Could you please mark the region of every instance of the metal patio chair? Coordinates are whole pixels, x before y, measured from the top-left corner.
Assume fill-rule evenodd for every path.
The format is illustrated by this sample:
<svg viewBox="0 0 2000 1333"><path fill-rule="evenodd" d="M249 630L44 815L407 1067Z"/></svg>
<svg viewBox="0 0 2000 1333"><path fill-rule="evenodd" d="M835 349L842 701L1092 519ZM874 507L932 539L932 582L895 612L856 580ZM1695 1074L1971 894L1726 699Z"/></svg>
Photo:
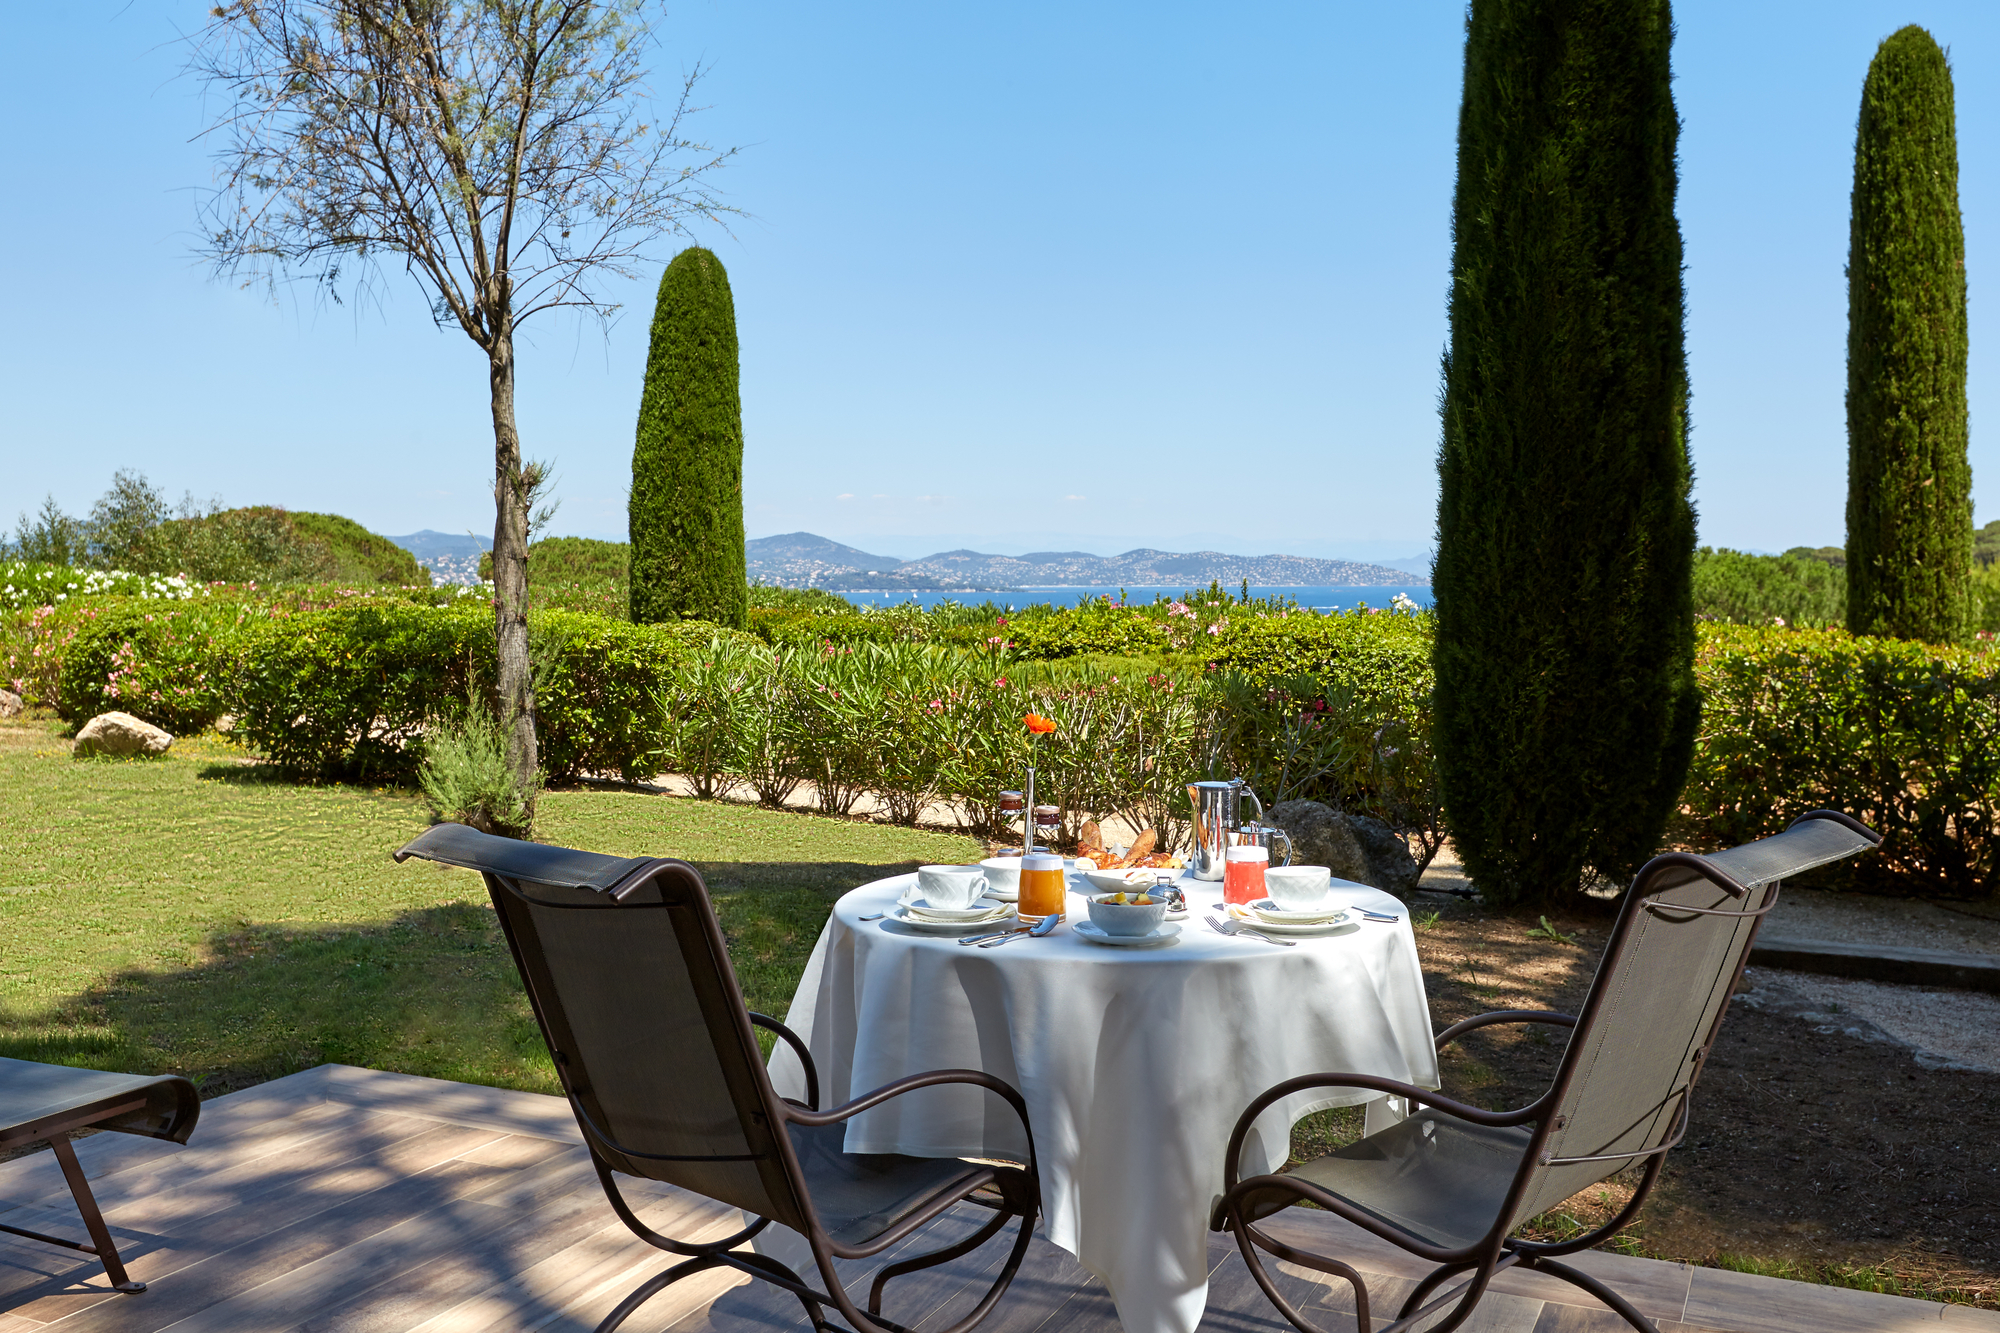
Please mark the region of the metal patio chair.
<svg viewBox="0 0 2000 1333"><path fill-rule="evenodd" d="M92 1255L101 1261L114 1289L131 1295L146 1290L146 1283L130 1280L70 1142L70 1135L84 1129L115 1130L184 1144L198 1121L200 1104L194 1086L183 1077L131 1075L0 1058L0 1151L20 1149L46 1140L61 1168L91 1241L87 1244L0 1222L1 1231Z"/></svg>
<svg viewBox="0 0 2000 1333"><path fill-rule="evenodd" d="M1880 837L1843 813L1821 810L1804 815L1781 834L1708 856L1672 852L1655 857L1636 875L1580 1015L1507 1010L1466 1019L1436 1036L1439 1050L1467 1032L1494 1024L1537 1023L1573 1029L1552 1086L1533 1103L1508 1113L1483 1110L1398 1081L1351 1073L1304 1076L1275 1086L1254 1100L1238 1122L1228 1148L1225 1194L1210 1217L1213 1230L1233 1232L1253 1277L1278 1310L1303 1333L1319 1333L1275 1287L1258 1252L1347 1280L1354 1289L1358 1331L1370 1333L1367 1291L1359 1272L1344 1262L1289 1246L1256 1224L1294 1204L1309 1201L1439 1266L1420 1282L1383 1333L1397 1333L1443 1313L1432 1333L1453 1329L1470 1316L1496 1274L1514 1266L1557 1277L1587 1291L1644 1333L1658 1332L1632 1304L1597 1279L1555 1260L1606 1240L1636 1215L1658 1176L1665 1156L1686 1135L1691 1092L1714 1042L1762 916L1774 906L1783 879L1875 846ZM1274 1103L1301 1090L1358 1086L1408 1099L1408 1119L1286 1173L1238 1179L1240 1155L1254 1119ZM1514 1237L1515 1228L1577 1192L1641 1160L1647 1164L1631 1200L1610 1222L1576 1239L1553 1244ZM1464 1273L1469 1277L1437 1299L1427 1299L1442 1283Z"/></svg>
<svg viewBox="0 0 2000 1333"><path fill-rule="evenodd" d="M481 871L554 1063L609 1201L624 1224L647 1243L687 1259L640 1284L598 1327L607 1333L672 1282L723 1265L777 1285L800 1298L815 1329L832 1329L823 1307L832 1306L861 1333L907 1333L879 1312L887 1281L968 1254L997 1234L1011 1216L1021 1219L1012 1249L992 1286L966 1317L943 1333L968 1331L992 1310L1020 1267L1039 1209L1038 1178L1024 1100L1015 1088L983 1072L956 1068L912 1075L821 1112L816 1069L804 1043L781 1022L745 1008L701 875L684 861L650 858L625 859L490 836L458 824L435 825L395 854ZM1008 1103L1027 1137L1026 1167L888 1154L852 1155L843 1148L844 1121L905 1092L942 1084L977 1084ZM671 1184L742 1210L754 1220L725 1239L696 1244L659 1235L641 1221L617 1188L619 1174ZM874 1278L865 1314L845 1292L832 1260L874 1257L961 1201L994 1212L973 1234L942 1249L886 1265ZM776 1221L805 1236L826 1290L816 1290L790 1268L767 1256L736 1249ZM767 1076L752 1027L765 1027L792 1048L805 1069L806 1103L778 1097Z"/></svg>

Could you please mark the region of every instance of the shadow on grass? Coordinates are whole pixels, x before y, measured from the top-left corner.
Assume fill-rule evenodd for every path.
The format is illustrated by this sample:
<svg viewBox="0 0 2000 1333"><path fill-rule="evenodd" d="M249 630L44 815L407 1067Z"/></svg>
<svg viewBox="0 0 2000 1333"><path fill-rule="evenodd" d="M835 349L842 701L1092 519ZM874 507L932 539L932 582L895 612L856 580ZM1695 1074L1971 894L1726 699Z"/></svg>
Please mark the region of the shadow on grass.
<svg viewBox="0 0 2000 1333"><path fill-rule="evenodd" d="M118 971L37 1013L0 1015L0 1056L128 1072L186 1074L208 1098L329 1062L547 1093L559 1090L490 905L481 898L415 910L372 925L219 925L207 932L194 967ZM701 862L749 1006L782 1018L818 935L837 897L862 882L915 869L905 864Z"/></svg>

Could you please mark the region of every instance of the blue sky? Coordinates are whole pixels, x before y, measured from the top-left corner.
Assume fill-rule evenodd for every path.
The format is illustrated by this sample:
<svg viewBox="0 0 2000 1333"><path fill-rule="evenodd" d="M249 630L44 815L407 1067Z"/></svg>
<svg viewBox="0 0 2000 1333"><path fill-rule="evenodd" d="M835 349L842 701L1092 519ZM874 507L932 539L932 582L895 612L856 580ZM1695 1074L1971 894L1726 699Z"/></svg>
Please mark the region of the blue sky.
<svg viewBox="0 0 2000 1333"><path fill-rule="evenodd" d="M744 149L721 183L752 219L702 237L730 267L743 349L747 526L752 536L805 529L906 559L958 543L985 549L1191 547L1391 558L1429 546L1463 9L1456 3L858 5L697 1L672 7L660 28L662 88L689 62L704 61L702 135ZM120 466L140 468L173 493L344 513L381 532L491 530L491 451L482 356L458 331L435 331L414 285L392 273L380 306L278 302L211 277L192 256L197 192L211 177L201 130L216 109L178 69L206 6L157 0L71 0L12 13L0 164L15 185L0 219L11 306L0 330L5 416L0 523L49 493L83 511ZM1997 234L2000 7L1988 3L1684 2L1676 6L1694 454L1703 541L1760 550L1843 540L1846 225L1855 105L1876 42L1905 21L1925 24L1954 57L1971 294L1973 463L1979 522L2000 516L2000 450L1983 427L1996 374L1982 285ZM556 320L523 331L519 406L528 453L556 461L563 532L620 538L646 330L664 246L610 332Z"/></svg>

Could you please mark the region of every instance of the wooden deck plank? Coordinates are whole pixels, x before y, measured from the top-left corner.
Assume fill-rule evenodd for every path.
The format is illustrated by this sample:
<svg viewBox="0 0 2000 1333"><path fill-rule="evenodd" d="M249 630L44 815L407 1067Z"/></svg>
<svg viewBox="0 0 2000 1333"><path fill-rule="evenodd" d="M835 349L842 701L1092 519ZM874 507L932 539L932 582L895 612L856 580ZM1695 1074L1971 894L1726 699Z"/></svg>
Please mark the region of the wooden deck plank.
<svg viewBox="0 0 2000 1333"><path fill-rule="evenodd" d="M371 1109L423 1117L447 1123L497 1129L507 1133L581 1144L581 1134L567 1100L559 1097L344 1066L321 1066L326 1072L322 1086L327 1100L364 1105Z"/></svg>
<svg viewBox="0 0 2000 1333"><path fill-rule="evenodd" d="M1993 1333L2000 1330L2000 1312L1959 1305L1946 1305L1851 1289L1794 1282L1719 1269L1694 1269L1685 1319L1690 1323L1742 1333L1797 1333L1801 1330L1838 1329L1845 1333L1912 1333L1920 1329Z"/></svg>
<svg viewBox="0 0 2000 1333"><path fill-rule="evenodd" d="M501 1168L460 1162L455 1159L495 1137L493 1131L437 1126L375 1154L337 1166L284 1193L201 1218L174 1235L162 1237L158 1248L137 1255L127 1266L135 1278L154 1284L143 1300L104 1303L71 1317L75 1328L95 1333L148 1333L446 1201L478 1192L513 1174ZM33 1302L16 1311L36 1317Z"/></svg>
<svg viewBox="0 0 2000 1333"><path fill-rule="evenodd" d="M597 1319L584 1322L572 1317L574 1311L599 1305L607 1312L633 1287L678 1259L646 1246L610 1213L606 1204L606 1224L413 1327L427 1333L472 1333L499 1328L522 1330L576 1326L593 1328ZM663 1234L694 1241L722 1237L741 1226L739 1213L695 1196L678 1194L672 1197L631 1201L640 1220Z"/></svg>
<svg viewBox="0 0 2000 1333"><path fill-rule="evenodd" d="M219 1143L196 1153L184 1153L90 1182L91 1190L108 1222L142 1228L170 1227L275 1191L292 1188L332 1163L363 1157L400 1141L436 1131L436 1122L409 1117L373 1115L336 1107L332 1116L308 1116L295 1134L266 1136L251 1144ZM28 1204L74 1214L73 1201L66 1186Z"/></svg>

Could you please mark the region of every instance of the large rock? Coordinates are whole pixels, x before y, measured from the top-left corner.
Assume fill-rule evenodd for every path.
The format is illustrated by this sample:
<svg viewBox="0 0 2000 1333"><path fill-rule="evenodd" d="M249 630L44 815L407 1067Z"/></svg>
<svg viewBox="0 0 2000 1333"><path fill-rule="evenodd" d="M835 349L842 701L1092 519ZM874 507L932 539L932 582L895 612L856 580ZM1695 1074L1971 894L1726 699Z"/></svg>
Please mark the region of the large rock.
<svg viewBox="0 0 2000 1333"><path fill-rule="evenodd" d="M1267 812L1267 822L1282 828L1293 838L1293 864L1326 866L1334 877L1372 884L1369 865L1364 852L1347 819L1333 808L1319 802L1299 800L1281 803Z"/></svg>
<svg viewBox="0 0 2000 1333"><path fill-rule="evenodd" d="M1365 816L1349 816L1346 820L1367 862L1369 873L1362 881L1405 899L1416 891L1420 873L1403 837L1381 820Z"/></svg>
<svg viewBox="0 0 2000 1333"><path fill-rule="evenodd" d="M13 717L22 713L24 706L24 702L21 696L5 689L0 689L0 718Z"/></svg>
<svg viewBox="0 0 2000 1333"><path fill-rule="evenodd" d="M94 717L78 733L74 750L76 755L157 755L166 753L174 738L166 731L130 714L114 711Z"/></svg>

